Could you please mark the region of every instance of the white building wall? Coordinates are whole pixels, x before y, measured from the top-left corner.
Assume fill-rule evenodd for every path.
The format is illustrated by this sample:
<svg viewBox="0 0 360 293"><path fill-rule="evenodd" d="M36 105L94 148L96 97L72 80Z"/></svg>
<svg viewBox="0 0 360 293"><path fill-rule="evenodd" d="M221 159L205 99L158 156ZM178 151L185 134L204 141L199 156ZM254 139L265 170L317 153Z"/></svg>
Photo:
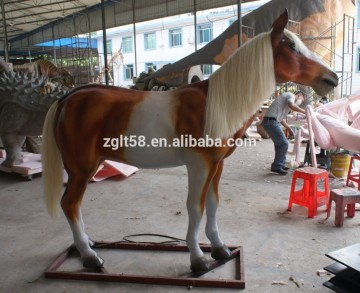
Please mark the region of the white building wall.
<svg viewBox="0 0 360 293"><path fill-rule="evenodd" d="M144 23L136 24L137 71L137 75L146 70L146 63L152 63L156 65L158 69L166 64L175 62L194 52L195 50L195 38L194 15L188 15L155 20ZM236 15L229 13L221 13L213 15L207 15L199 12L197 16L197 25L204 23L209 23L210 18L212 25L212 33L213 39L222 33L230 24L230 19L236 19ZM117 63L113 65L114 84L118 86L130 86L133 84L132 80L124 80L124 65L131 64L135 66L135 52L130 53L122 53L124 63L119 67ZM133 35L133 25L128 25L121 27L107 30L107 40L111 40L112 44L112 53L117 52L121 46L122 38ZM182 45L178 47L170 47L170 30L180 28L182 31ZM144 50L144 33L156 32L156 50ZM99 54L103 54L102 32L98 32L98 48ZM206 44L198 44L198 50ZM214 70L218 67L215 65ZM108 60L111 60L109 55Z"/></svg>

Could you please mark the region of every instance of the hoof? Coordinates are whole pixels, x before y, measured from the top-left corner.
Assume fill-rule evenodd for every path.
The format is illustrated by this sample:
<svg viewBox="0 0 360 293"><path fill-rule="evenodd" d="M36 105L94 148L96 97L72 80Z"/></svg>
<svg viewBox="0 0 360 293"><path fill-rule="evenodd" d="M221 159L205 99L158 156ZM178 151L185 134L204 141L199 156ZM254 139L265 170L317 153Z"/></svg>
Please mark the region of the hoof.
<svg viewBox="0 0 360 293"><path fill-rule="evenodd" d="M104 261L104 260L97 256L93 257L89 257L85 259L84 258L83 265L86 268L99 268L103 267Z"/></svg>
<svg viewBox="0 0 360 293"><path fill-rule="evenodd" d="M208 271L210 267L208 260L204 257L200 257L202 258L195 259L195 260L191 262L191 271L193 272L197 272Z"/></svg>
<svg viewBox="0 0 360 293"><path fill-rule="evenodd" d="M227 245L224 245L220 247L216 247L212 248L211 255L213 259L217 260L221 260L229 258L231 255L231 251L225 246Z"/></svg>

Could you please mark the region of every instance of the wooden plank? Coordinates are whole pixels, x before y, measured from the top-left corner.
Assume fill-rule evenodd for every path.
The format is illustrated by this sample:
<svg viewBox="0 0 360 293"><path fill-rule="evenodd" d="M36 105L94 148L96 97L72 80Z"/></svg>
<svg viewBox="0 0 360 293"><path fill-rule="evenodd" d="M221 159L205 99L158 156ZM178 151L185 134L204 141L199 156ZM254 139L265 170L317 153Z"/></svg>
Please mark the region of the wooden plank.
<svg viewBox="0 0 360 293"><path fill-rule="evenodd" d="M2 157L3 156L0 160L0 171L6 172L9 173L15 173L27 176L30 175L37 174L42 172L41 158L40 154L29 153L27 152L23 152L21 153L22 157L22 162L11 167L6 167L1 165L1 163L5 161L5 157L3 153Z"/></svg>

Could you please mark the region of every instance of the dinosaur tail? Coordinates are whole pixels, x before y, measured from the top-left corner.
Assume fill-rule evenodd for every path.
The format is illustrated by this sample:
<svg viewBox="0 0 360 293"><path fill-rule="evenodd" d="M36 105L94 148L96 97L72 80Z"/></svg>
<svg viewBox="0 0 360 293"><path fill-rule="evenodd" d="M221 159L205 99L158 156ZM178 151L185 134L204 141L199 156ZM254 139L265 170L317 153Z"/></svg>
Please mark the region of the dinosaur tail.
<svg viewBox="0 0 360 293"><path fill-rule="evenodd" d="M55 115L57 108L58 102L54 102L48 111L45 120L43 128L42 149L42 174L44 185L44 190L45 200L49 214L54 217L58 215L59 211L59 204L61 196L62 187L63 183L63 164L61 156L59 149L55 140L54 131L54 121Z"/></svg>

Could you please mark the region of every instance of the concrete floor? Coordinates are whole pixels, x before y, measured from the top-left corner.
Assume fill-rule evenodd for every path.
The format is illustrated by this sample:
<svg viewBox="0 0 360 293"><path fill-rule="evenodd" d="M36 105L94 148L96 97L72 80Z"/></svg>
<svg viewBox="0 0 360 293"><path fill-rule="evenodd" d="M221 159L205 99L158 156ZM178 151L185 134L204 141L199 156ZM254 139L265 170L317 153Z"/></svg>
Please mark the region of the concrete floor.
<svg viewBox="0 0 360 293"><path fill-rule="evenodd" d="M244 250L245 277L246 287L242 292L331 292L321 284L331 276L318 276L316 272L332 262L325 253L356 243L360 240L360 218L358 212L353 219L346 218L343 228L334 227L334 209L329 220L323 223L325 216L324 208L319 208L318 218L308 219L306 208L294 206L292 213L286 212L292 174L282 176L270 173L269 168L273 155L273 146L270 140L257 141L256 147L241 147L227 160L220 187L221 197L218 220L222 238L229 245L242 245ZM18 175L0 173L0 258L2 264L0 270L0 292L150 292L184 292L190 289L185 287L115 283L106 283L87 281L50 280L43 277L44 270L52 263L56 256L72 243L72 235L63 214L57 219L52 219L48 216L42 197L42 176L35 176L32 181L26 181ZM185 206L187 187L186 171L184 167L170 169L154 170L142 170L124 181L117 178L89 185L83 206L83 212L88 234L95 240L114 241L121 240L123 236L138 233L156 233L185 238L187 225L187 214ZM159 255L152 253L119 253L104 253L105 264L111 266L119 273L120 262L128 273L148 270L150 274L165 274L175 276L189 270L188 255ZM192 288L191 292L234 292L234 289ZM80 266L78 259L73 257L68 266ZM341 186L344 181L331 179L332 186ZM273 281L284 281L286 285L273 285ZM208 241L202 231L201 240Z"/></svg>

